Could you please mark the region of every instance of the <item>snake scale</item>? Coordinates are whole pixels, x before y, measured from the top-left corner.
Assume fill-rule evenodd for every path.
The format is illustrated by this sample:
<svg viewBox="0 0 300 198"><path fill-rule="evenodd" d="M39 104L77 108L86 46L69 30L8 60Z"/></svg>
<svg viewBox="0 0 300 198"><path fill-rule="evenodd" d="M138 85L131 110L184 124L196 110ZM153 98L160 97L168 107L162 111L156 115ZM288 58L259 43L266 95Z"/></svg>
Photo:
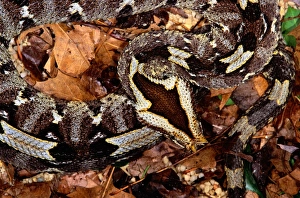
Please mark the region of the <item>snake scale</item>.
<svg viewBox="0 0 300 198"><path fill-rule="evenodd" d="M193 0L189 1L175 0L104 0L68 0L64 1L54 0L26 0L22 1L0 0L0 114L1 118L0 149L0 159L21 168L40 171L74 171L90 169L101 169L107 165L134 155L156 144L165 134L190 150L195 150L201 145L207 142L202 132L201 122L194 109L196 90L201 88L214 89L233 87L241 84L257 74L263 74L270 84L265 94L241 116L229 132L229 136L239 137L231 150L235 153L242 152L249 138L281 112L290 94L294 75L294 64L290 54L286 51L280 32L280 24L278 4L277 0ZM173 7L190 9L196 12L206 21L206 25L195 32L187 33L176 31L154 31L139 35L131 41L122 53L117 65L122 87L118 90L99 100L84 102L58 99L39 92L26 83L16 71L9 49L11 39L18 35L21 31L37 25L57 22L104 20L117 17L124 17L151 11L156 9ZM243 162L239 157L229 154L226 159L229 197L242 197L244 192L243 171Z"/></svg>

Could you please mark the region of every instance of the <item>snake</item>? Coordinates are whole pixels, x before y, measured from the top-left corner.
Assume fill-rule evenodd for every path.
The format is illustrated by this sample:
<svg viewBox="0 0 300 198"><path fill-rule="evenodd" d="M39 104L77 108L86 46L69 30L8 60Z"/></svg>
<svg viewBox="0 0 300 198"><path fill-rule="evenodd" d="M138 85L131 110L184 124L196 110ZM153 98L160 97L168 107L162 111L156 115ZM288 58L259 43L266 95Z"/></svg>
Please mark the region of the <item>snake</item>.
<svg viewBox="0 0 300 198"><path fill-rule="evenodd" d="M243 113L229 131L228 138L238 138L232 147L231 154L227 154L226 163L227 184L229 197L244 197L245 187L243 176L243 160L233 153L241 153L254 133L270 122L282 111L290 95L294 78L294 63L291 53L287 50L280 31L280 21L278 0L193 0L189 1L177 0L104 0L65 1L53 0L26 0L22 1L0 0L0 159L17 167L38 171L61 171L68 172L91 169L101 169L108 165L137 155L161 141L167 136L191 152L208 143L202 131L201 119L196 112L197 91L203 89L218 89L234 87L246 82L254 76L263 75L269 83L267 91L248 109ZM172 8L193 10L207 23L193 32L185 32L177 30L164 30L152 31L139 35L132 39L121 53L117 68L121 86L118 90L100 99L89 101L69 101L45 94L35 89L22 78L15 67L17 61L12 57L14 38L23 31L38 25L65 22L90 22L97 19L106 20L113 18L124 18L145 13L149 13L160 9L167 10Z"/></svg>

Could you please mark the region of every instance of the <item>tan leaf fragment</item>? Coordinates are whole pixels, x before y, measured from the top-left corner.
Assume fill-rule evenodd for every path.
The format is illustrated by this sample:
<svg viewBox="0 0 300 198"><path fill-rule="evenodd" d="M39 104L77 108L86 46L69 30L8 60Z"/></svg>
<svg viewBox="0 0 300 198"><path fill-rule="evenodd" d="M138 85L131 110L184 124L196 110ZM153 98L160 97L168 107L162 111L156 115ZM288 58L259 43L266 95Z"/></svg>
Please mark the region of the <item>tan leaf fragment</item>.
<svg viewBox="0 0 300 198"><path fill-rule="evenodd" d="M294 56L295 62L298 63L300 62L300 41L299 43L300 35L300 26L298 25L297 27L292 30L289 34L289 35L293 35L296 39L297 42L295 51ZM299 64L297 64L295 65L297 70L299 70L299 66L300 66Z"/></svg>
<svg viewBox="0 0 300 198"><path fill-rule="evenodd" d="M134 196L133 195L120 190L114 186L112 180L108 180L108 181L102 183L98 185L91 188L86 188L78 186L73 192L67 195L67 197L76 198L134 198Z"/></svg>
<svg viewBox="0 0 300 198"><path fill-rule="evenodd" d="M14 183L14 169L11 164L6 165L4 162L0 161L0 186L2 186L6 184L13 185Z"/></svg>
<svg viewBox="0 0 300 198"><path fill-rule="evenodd" d="M216 163L217 165L215 158L217 154L217 153L214 149L214 148L209 146L201 150L196 154L188 158L184 161L185 162L180 163L189 169L195 168L199 168L203 170L210 170L216 167Z"/></svg>
<svg viewBox="0 0 300 198"><path fill-rule="evenodd" d="M37 197L50 198L51 194L51 192L50 183L37 183L24 185L20 183L16 185L11 187L11 188L6 189L5 192L2 192L2 195L6 195L8 197L28 198L33 198Z"/></svg>
<svg viewBox="0 0 300 198"><path fill-rule="evenodd" d="M300 182L300 168L297 167L297 168L290 173L290 176L296 180L298 181L296 182Z"/></svg>
<svg viewBox="0 0 300 198"><path fill-rule="evenodd" d="M282 190L280 189L279 189L278 185L273 184L269 184L268 186L267 184L266 191L266 197L271 198L290 198L293 196L286 194L282 194Z"/></svg>
<svg viewBox="0 0 300 198"><path fill-rule="evenodd" d="M45 70L50 77L51 78L55 78L57 75L59 70L58 69L55 64L56 60L55 62L55 57L53 53L52 52L49 56L49 58L47 62L44 67Z"/></svg>
<svg viewBox="0 0 300 198"><path fill-rule="evenodd" d="M88 61L94 58L93 49L90 47L83 47L86 46L93 46L93 44L89 35L81 35L78 30L78 35L73 32L73 34L68 33L64 28L64 25L60 24L53 24L52 28L55 35L55 43L53 51L59 70L68 75L74 77L79 77L79 75L88 69L90 65ZM81 36L85 37L80 39L80 35Z"/></svg>
<svg viewBox="0 0 300 198"><path fill-rule="evenodd" d="M228 100L231 96L232 92L234 91L236 87L231 87L233 88L219 89L211 89L210 91L211 93L211 97L216 97L214 96L222 95L221 104L220 102L219 109L222 109L225 105Z"/></svg>
<svg viewBox="0 0 300 198"><path fill-rule="evenodd" d="M293 140L294 138L299 144L300 140L300 118L299 120L300 116L300 107L299 102L295 104L294 104L292 108L292 111L290 115L290 119L292 123L291 125L291 129L296 131L296 132L292 134L295 135L295 139L293 136ZM287 131L287 133L291 133L291 131Z"/></svg>
<svg viewBox="0 0 300 198"><path fill-rule="evenodd" d="M291 177L292 176L287 175L286 176L279 179L278 181L280 189L284 191L286 193L292 195L296 195L300 189L298 186L297 188L297 184L296 180Z"/></svg>
<svg viewBox="0 0 300 198"><path fill-rule="evenodd" d="M97 98L91 94L85 87L80 84L80 80L79 78L75 78L64 74L62 72L58 71L57 77L49 79L45 82L37 82L35 86L34 87L39 90L40 90L44 93L58 98L62 98L68 100L74 100L81 101L94 100Z"/></svg>
<svg viewBox="0 0 300 198"><path fill-rule="evenodd" d="M92 188L96 186L101 184L100 180L99 180L97 172L93 171L89 171L83 173L81 172L75 173L71 175L66 175L61 178L62 181L65 180L67 185L72 188L73 187L77 187Z"/></svg>
<svg viewBox="0 0 300 198"><path fill-rule="evenodd" d="M280 159L274 158L276 159L272 159L270 160L275 167L277 171L278 170L280 172L286 173L291 171L291 168L288 161L284 161L284 163L282 159Z"/></svg>
<svg viewBox="0 0 300 198"><path fill-rule="evenodd" d="M106 65L110 65L115 66L117 65L117 61L119 58L119 53L127 44L127 42L117 39L113 37L109 37L108 35L104 35L102 38L102 39L96 47L95 52L96 58L95 56L95 61L98 63L102 63Z"/></svg>
<svg viewBox="0 0 300 198"><path fill-rule="evenodd" d="M255 77L253 78L254 86L259 96L262 96L264 94L268 87L268 83L266 79L260 76Z"/></svg>
<svg viewBox="0 0 300 198"><path fill-rule="evenodd" d="M267 144L270 138L273 137L276 132L276 131L272 123L271 123L267 125L257 132L252 138L253 139L261 139L260 145L260 149L266 144Z"/></svg>
<svg viewBox="0 0 300 198"><path fill-rule="evenodd" d="M101 186L97 186L93 188L86 188L80 187L76 187L75 191L67 195L67 197L74 198L100 198L100 193L101 193L103 189Z"/></svg>
<svg viewBox="0 0 300 198"><path fill-rule="evenodd" d="M176 150L181 149L181 147L180 147L172 141L171 140L167 140L163 142L144 152L142 157L134 161L131 161L127 169L131 176L138 176L142 178L146 169L149 168L146 173L149 174L155 172L164 168L168 165L164 164L163 159L165 157L170 157L175 155Z"/></svg>
<svg viewBox="0 0 300 198"><path fill-rule="evenodd" d="M39 26L28 30L21 34L18 40L24 39L23 43L26 43L27 34L32 34L31 31L36 31L37 42L43 39L55 46L49 50L45 50L41 52L48 54L48 59L43 68L39 65L38 71L35 66L36 73L39 75L39 78L35 78L25 69L20 66L18 70L29 84L34 86L38 90L47 94L61 99L82 101L93 100L100 98L116 90L119 86L117 73L105 72L104 70L109 67L116 66L121 51L128 44L120 35L118 40L102 30L112 31L110 28L103 28L88 24L74 24L70 25L62 24L47 24L49 25ZM38 56L33 56L38 63ZM34 46L39 44L32 43ZM20 52L22 49L18 49Z"/></svg>
<svg viewBox="0 0 300 198"><path fill-rule="evenodd" d="M258 194L256 194L256 193L251 191L247 191L245 197L246 198L259 198Z"/></svg>

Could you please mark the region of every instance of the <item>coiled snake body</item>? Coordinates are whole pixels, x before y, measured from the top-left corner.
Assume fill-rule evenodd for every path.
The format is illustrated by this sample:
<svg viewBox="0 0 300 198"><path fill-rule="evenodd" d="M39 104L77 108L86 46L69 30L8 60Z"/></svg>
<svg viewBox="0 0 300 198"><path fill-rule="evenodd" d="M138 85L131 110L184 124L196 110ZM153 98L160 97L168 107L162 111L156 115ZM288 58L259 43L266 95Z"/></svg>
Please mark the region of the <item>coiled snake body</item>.
<svg viewBox="0 0 300 198"><path fill-rule="evenodd" d="M201 87L218 89L236 86L261 72L272 84L264 95L250 108L241 117L229 132L229 136L239 136L233 148L233 152L242 152L250 136L261 128L280 112L289 96L294 76L293 62L281 39L278 4L276 0L245 1L233 0L158 1L154 0L141 1L137 0L125 1L65 1L51 0L39 1L33 0L20 3L10 0L0 0L0 104L1 128L0 159L22 168L42 171L51 170L74 171L88 169L100 169L106 165L140 152L158 142L164 134L173 138L188 149L194 149L207 142L202 133L201 124L194 110L194 90ZM122 83L122 88L100 100L85 102L67 101L48 96L35 90L22 79L16 71L9 52L9 41L23 30L36 25L77 20L86 21L132 15L160 8L168 8L174 6L193 10L206 19L208 25L197 33L183 33L175 31L155 31L140 35L131 41L122 53L117 67ZM226 172L228 177L229 193L231 197L242 196L244 188L242 166L242 160L234 155L228 155Z"/></svg>

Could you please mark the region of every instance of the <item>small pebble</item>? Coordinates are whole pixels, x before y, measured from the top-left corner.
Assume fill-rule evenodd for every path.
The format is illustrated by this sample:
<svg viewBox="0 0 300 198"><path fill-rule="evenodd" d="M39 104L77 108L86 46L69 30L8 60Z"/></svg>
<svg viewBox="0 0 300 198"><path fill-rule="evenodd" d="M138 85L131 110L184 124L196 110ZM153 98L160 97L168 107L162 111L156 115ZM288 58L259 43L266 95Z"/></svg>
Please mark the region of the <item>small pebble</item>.
<svg viewBox="0 0 300 198"><path fill-rule="evenodd" d="M222 192L222 189L220 187L216 189L215 190L216 195L219 195L220 196Z"/></svg>
<svg viewBox="0 0 300 198"><path fill-rule="evenodd" d="M210 186L209 185L205 185L204 190L203 189L204 193L208 194L208 193L210 190Z"/></svg>
<svg viewBox="0 0 300 198"><path fill-rule="evenodd" d="M227 191L223 191L221 187L218 182L212 179L209 181L207 181L201 184L199 184L195 186L197 190L198 190L200 194L205 194L201 197L205 197L214 198L212 197L219 198L226 198L227 196Z"/></svg>
<svg viewBox="0 0 300 198"><path fill-rule="evenodd" d="M209 192L209 195L213 196L215 193L215 192L212 188Z"/></svg>
<svg viewBox="0 0 300 198"><path fill-rule="evenodd" d="M178 176L180 181L182 181L183 177L181 173L177 173Z"/></svg>
<svg viewBox="0 0 300 198"><path fill-rule="evenodd" d="M187 168L183 165L179 165L178 169L180 173L181 172L184 172L186 169Z"/></svg>
<svg viewBox="0 0 300 198"><path fill-rule="evenodd" d="M197 171L193 170L188 173L191 175L195 175L197 173L195 172Z"/></svg>
<svg viewBox="0 0 300 198"><path fill-rule="evenodd" d="M196 180L197 180L198 176L197 178L197 175L193 174L195 175L191 175L190 181L193 182Z"/></svg>
<svg viewBox="0 0 300 198"><path fill-rule="evenodd" d="M199 173L198 176L200 178L204 177L204 173Z"/></svg>
<svg viewBox="0 0 300 198"><path fill-rule="evenodd" d="M205 185L204 184L200 184L200 189L204 189L205 187Z"/></svg>
<svg viewBox="0 0 300 198"><path fill-rule="evenodd" d="M54 179L55 175L56 174L45 173L42 173L38 174L30 178L23 179L22 181L23 183L44 182L52 181Z"/></svg>
<svg viewBox="0 0 300 198"><path fill-rule="evenodd" d="M190 176L186 174L184 175L183 176L183 177L185 181L189 181L190 180Z"/></svg>
<svg viewBox="0 0 300 198"><path fill-rule="evenodd" d="M136 182L136 178L134 177L132 177L129 182L132 183Z"/></svg>
<svg viewBox="0 0 300 198"><path fill-rule="evenodd" d="M168 166L170 162L168 157L166 156L164 156L163 159L162 159L164 164Z"/></svg>
<svg viewBox="0 0 300 198"><path fill-rule="evenodd" d="M104 180L104 177L102 173L99 173L98 176L99 180L102 181Z"/></svg>

